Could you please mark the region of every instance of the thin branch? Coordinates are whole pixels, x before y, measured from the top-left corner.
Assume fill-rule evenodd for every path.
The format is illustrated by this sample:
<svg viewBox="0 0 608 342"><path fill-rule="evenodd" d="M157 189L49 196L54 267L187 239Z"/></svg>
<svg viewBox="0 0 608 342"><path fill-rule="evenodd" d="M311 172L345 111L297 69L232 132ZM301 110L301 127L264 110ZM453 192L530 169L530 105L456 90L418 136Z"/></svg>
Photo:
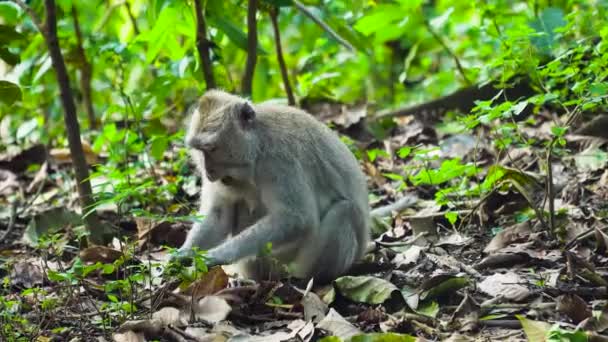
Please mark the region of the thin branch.
<svg viewBox="0 0 608 342"><path fill-rule="evenodd" d="M447 45L441 37L434 31L429 22L425 20L425 25L427 29L433 37L444 49L453 59L459 72L467 85L471 87L472 83L467 77L465 71L460 62L458 57L456 55Z"/></svg>
<svg viewBox="0 0 608 342"><path fill-rule="evenodd" d="M290 83L285 61L283 55L281 43L280 32L278 24L278 20L279 8L274 8L270 10L270 14L271 22L273 27L275 39L275 44L277 56L284 85L285 91L287 95L288 101L289 106L296 106L296 101Z"/></svg>
<svg viewBox="0 0 608 342"><path fill-rule="evenodd" d="M244 75L242 81L242 93L246 96L251 96L253 79L257 57L257 44L258 46L256 16L258 4L258 0L249 0L248 3L247 24L248 30L247 57Z"/></svg>
<svg viewBox="0 0 608 342"><path fill-rule="evenodd" d="M64 118L72 162L74 168L80 202L83 212L91 207L93 203L92 193L88 168L85 158L80 137L80 128L76 112L75 104L65 63L61 51L57 34L57 24L55 0L45 0L47 29L46 42L48 46L49 52L56 75L60 93L61 100L64 110ZM104 231L99 224L95 211L84 217L85 224L90 233L91 242L98 243L102 242L102 234Z"/></svg>
<svg viewBox="0 0 608 342"><path fill-rule="evenodd" d="M23 11L29 15L32 21L36 26L39 31L44 35L42 36L46 36L46 28L44 24L32 8L27 5L24 1L20 0L9 0L11 1L19 6Z"/></svg>
<svg viewBox="0 0 608 342"><path fill-rule="evenodd" d="M207 38L207 31L206 22L204 14L204 9L201 3L201 0L194 0L196 16L196 45L199 55L201 66L207 89L211 89L216 88L216 84L213 72L211 59L210 56L210 44Z"/></svg>
<svg viewBox="0 0 608 342"><path fill-rule="evenodd" d="M92 65L88 60L84 49L84 45L81 28L80 28L76 6L73 3L72 8L73 23L77 41L77 45L76 50L80 60L79 66L81 74L80 83L83 95L83 101L89 122L89 127L96 130L97 126L96 118L92 102L91 80L92 76Z"/></svg>
<svg viewBox="0 0 608 342"><path fill-rule="evenodd" d="M345 47L353 52L355 49L349 42L344 39L337 33L326 23L320 18L313 13L303 4L297 0L293 0L295 7L312 20L332 37L332 38Z"/></svg>
<svg viewBox="0 0 608 342"><path fill-rule="evenodd" d="M140 33L140 31L137 24L136 19L133 14L129 1L125 1L124 4L128 15L132 25L135 35L139 35Z"/></svg>
<svg viewBox="0 0 608 342"><path fill-rule="evenodd" d="M108 6L107 9L102 18L98 23L96 27L92 30L94 31L98 31L102 29L105 26L112 15L115 9L119 8L119 7L124 5L124 0L123 2L119 2L110 4L108 2Z"/></svg>

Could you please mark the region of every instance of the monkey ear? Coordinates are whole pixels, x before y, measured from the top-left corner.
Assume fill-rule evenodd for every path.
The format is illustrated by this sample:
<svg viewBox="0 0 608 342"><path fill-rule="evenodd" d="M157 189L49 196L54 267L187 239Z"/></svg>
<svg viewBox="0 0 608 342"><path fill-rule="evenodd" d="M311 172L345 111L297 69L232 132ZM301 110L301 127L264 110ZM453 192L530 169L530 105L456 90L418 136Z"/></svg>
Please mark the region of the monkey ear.
<svg viewBox="0 0 608 342"><path fill-rule="evenodd" d="M242 122L248 123L252 122L255 118L256 114L252 106L248 103L244 103L241 107L239 112L239 116Z"/></svg>

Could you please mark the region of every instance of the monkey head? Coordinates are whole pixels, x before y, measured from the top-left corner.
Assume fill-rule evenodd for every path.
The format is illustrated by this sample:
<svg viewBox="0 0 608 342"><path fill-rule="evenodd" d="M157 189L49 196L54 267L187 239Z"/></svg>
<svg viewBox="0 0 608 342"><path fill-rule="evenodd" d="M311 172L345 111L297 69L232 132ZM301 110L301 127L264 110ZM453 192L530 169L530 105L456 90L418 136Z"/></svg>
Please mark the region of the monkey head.
<svg viewBox="0 0 608 342"><path fill-rule="evenodd" d="M186 137L186 145L192 149L192 153L196 156L198 160L202 160L204 167L200 167L205 172L207 179L212 182L219 180L225 183L236 181L247 181L251 179L254 168L258 145L254 131L256 124L256 113L254 107L248 101L233 95L217 90L211 90L201 97L192 116Z"/></svg>

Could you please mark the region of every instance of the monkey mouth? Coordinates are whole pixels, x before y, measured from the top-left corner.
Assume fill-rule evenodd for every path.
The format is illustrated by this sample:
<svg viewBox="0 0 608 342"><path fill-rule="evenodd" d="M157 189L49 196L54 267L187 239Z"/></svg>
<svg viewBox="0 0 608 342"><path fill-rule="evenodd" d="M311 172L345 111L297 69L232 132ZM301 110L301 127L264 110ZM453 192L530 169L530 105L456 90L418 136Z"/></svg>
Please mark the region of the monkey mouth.
<svg viewBox="0 0 608 342"><path fill-rule="evenodd" d="M205 169L206 173L205 171L206 176L209 181L214 182L221 178L220 175L220 173L216 168L212 167L208 167Z"/></svg>
<svg viewBox="0 0 608 342"><path fill-rule="evenodd" d="M221 178L219 176L219 175L214 173L206 172L207 179L212 182L214 182Z"/></svg>

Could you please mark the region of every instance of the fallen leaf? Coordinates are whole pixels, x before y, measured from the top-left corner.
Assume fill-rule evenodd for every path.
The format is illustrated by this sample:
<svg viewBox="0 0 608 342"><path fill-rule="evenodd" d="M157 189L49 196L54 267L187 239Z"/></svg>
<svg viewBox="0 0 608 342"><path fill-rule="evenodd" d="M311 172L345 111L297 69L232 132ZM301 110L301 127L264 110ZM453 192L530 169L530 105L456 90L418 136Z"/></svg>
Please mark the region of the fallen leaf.
<svg viewBox="0 0 608 342"><path fill-rule="evenodd" d="M344 276L335 280L335 285L338 291L344 296L354 301L372 304L379 304L390 298L393 292L398 291L398 288L393 284L383 279L369 276Z"/></svg>
<svg viewBox="0 0 608 342"><path fill-rule="evenodd" d="M301 300L301 304L303 308L304 312L304 317L306 321L311 321L317 323L325 317L328 307L315 292L306 292Z"/></svg>
<svg viewBox="0 0 608 342"><path fill-rule="evenodd" d="M69 148L54 148L49 151L50 157L58 164L67 164L72 162L71 156L71 152ZM98 157L92 149L88 142L82 141L82 147L86 161L88 165L94 164L98 162Z"/></svg>
<svg viewBox="0 0 608 342"><path fill-rule="evenodd" d="M362 342L379 341L402 342L415 342L420 340L416 337L406 334L388 333L370 333L354 336L350 340L350 342Z"/></svg>
<svg viewBox="0 0 608 342"><path fill-rule="evenodd" d="M517 301L521 301L528 297L532 292L526 287L519 284L527 282L517 274L511 271L504 273L499 273L489 276L478 284L479 290L493 297L501 296L507 299Z"/></svg>
<svg viewBox="0 0 608 342"><path fill-rule="evenodd" d="M38 241L41 236L58 232L69 227L75 227L83 224L83 222L80 215L63 207L59 207L48 210L37 215L32 218L27 226L23 236L23 241L33 247Z"/></svg>
<svg viewBox="0 0 608 342"><path fill-rule="evenodd" d="M327 331L332 335L336 336L343 340L347 340L352 337L361 333L361 331L341 316L338 312L331 308L328 314L322 321L317 324L317 328L323 329Z"/></svg>
<svg viewBox="0 0 608 342"><path fill-rule="evenodd" d="M585 150L573 156L574 161L577 168L580 172L590 172L606 168L608 161L608 153L603 149L596 147L590 147Z"/></svg>
<svg viewBox="0 0 608 342"><path fill-rule="evenodd" d="M404 267L416 264L422 254L424 248L416 245L412 245L404 252L397 254L391 262L397 266L395 267Z"/></svg>
<svg viewBox="0 0 608 342"><path fill-rule="evenodd" d="M501 231L497 234L494 237L486 247L485 246L484 253L491 253L499 250L514 242L523 240L525 241L532 231L532 228L529 221L526 221L507 228Z"/></svg>
<svg viewBox="0 0 608 342"><path fill-rule="evenodd" d="M425 282L419 287L425 291L420 294L420 299L424 300L435 299L447 295L454 293L460 289L465 287L469 284L469 280L465 277L456 276L447 274L448 275L442 274L443 275L434 276L429 280ZM436 284L432 286L429 284Z"/></svg>
<svg viewBox="0 0 608 342"><path fill-rule="evenodd" d="M41 267L29 261L17 261L11 269L9 278L12 286L16 286L26 288L32 288L37 287L43 285L44 279L44 275L43 271Z"/></svg>
<svg viewBox="0 0 608 342"><path fill-rule="evenodd" d="M85 262L96 263L96 262L107 263L111 263L119 259L123 254L121 251L111 248L104 246L92 246L85 249L81 250L79 254L81 259Z"/></svg>
<svg viewBox="0 0 608 342"><path fill-rule="evenodd" d="M194 309L196 319L205 321L213 324L221 321L227 318L228 315L231 311L231 307L224 298L216 296L211 295L205 297L198 302Z"/></svg>
<svg viewBox="0 0 608 342"><path fill-rule="evenodd" d="M520 322L528 340L534 342L539 342L546 341L546 337L548 332L552 325L546 322L531 320L525 317L520 315L516 315L516 316Z"/></svg>
<svg viewBox="0 0 608 342"><path fill-rule="evenodd" d="M226 288L228 285L228 275L224 271L222 267L217 266L212 268L199 279L186 288L183 292L184 294L194 296L195 300L197 300L205 296L217 293L219 291Z"/></svg>
<svg viewBox="0 0 608 342"><path fill-rule="evenodd" d="M588 307L586 302L582 298L575 294L566 294L558 297L556 301L556 307L557 311L567 316L576 324L592 316L592 312Z"/></svg>

